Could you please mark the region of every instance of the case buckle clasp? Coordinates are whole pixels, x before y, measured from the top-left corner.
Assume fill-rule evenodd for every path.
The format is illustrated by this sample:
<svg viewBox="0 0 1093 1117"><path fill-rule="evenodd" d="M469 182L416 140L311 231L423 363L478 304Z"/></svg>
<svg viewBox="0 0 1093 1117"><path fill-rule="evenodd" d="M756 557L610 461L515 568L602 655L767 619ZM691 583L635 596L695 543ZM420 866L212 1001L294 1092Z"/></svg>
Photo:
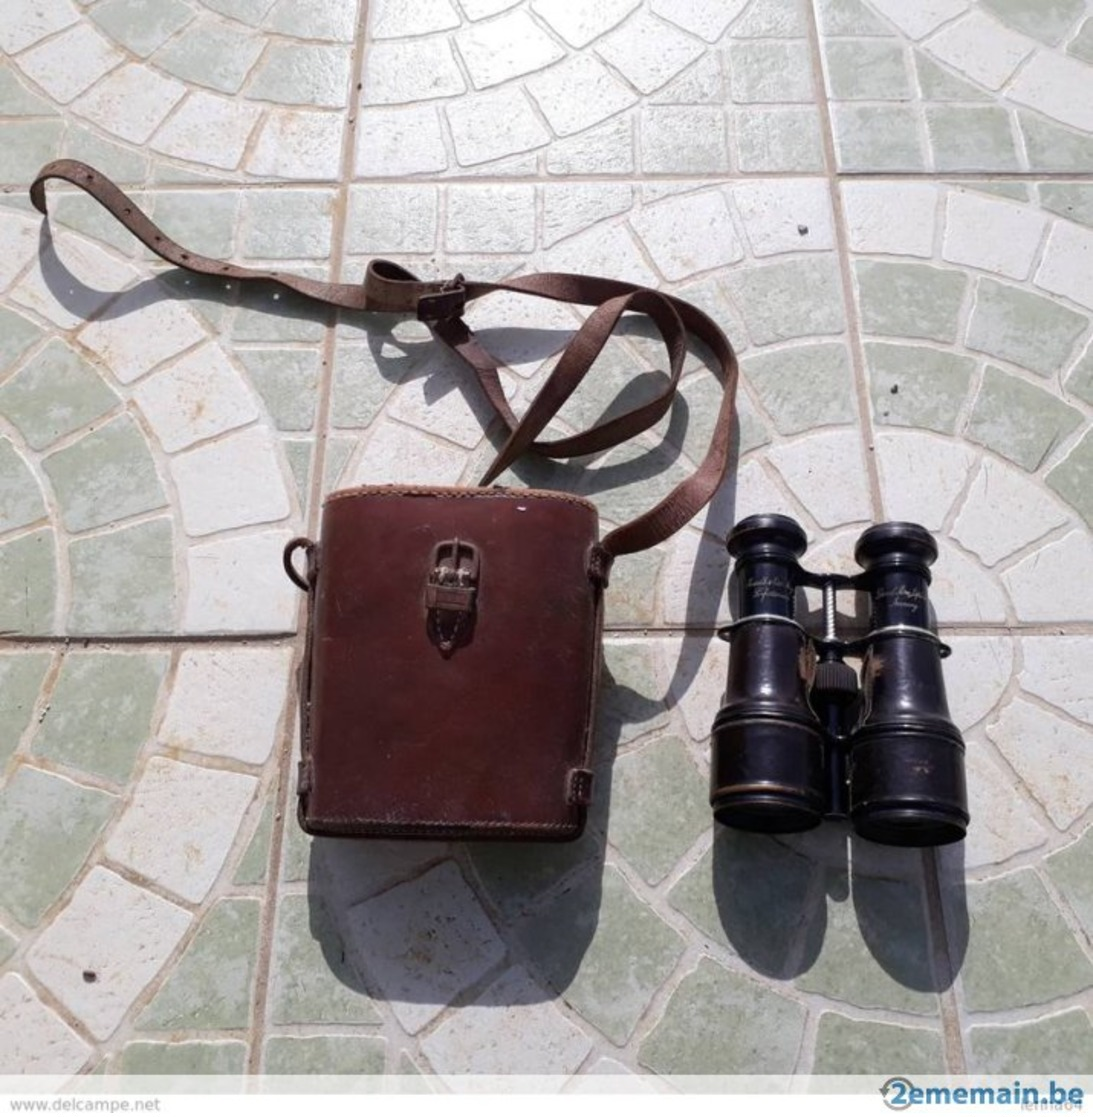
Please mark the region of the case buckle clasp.
<svg viewBox="0 0 1093 1117"><path fill-rule="evenodd" d="M480 569L480 560L477 548L471 543L456 538L438 543L434 548L425 593L425 603L428 614L430 634L442 653L448 654L460 643L466 642L470 635L471 625L475 611Z"/></svg>

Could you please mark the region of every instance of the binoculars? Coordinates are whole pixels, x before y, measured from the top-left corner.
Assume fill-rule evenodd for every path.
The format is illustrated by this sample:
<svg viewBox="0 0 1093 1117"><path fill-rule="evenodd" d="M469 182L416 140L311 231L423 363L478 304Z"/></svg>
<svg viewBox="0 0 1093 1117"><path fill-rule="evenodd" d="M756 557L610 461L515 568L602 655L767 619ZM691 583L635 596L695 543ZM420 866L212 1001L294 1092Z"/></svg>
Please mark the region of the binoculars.
<svg viewBox="0 0 1093 1117"><path fill-rule="evenodd" d="M715 819L728 826L767 833L799 832L815 827L825 818L847 818L862 838L893 846L936 846L963 839L969 820L964 769L964 743L948 712L941 663L950 650L939 640L932 622L927 592L938 547L928 531L915 523L882 523L863 532L853 553L863 572L853 576L809 573L798 564L808 542L801 527L787 516L767 514L746 517L727 535L726 546L735 563L739 605L737 619L718 633L731 644L725 703L712 726L711 803ZM836 633L836 595L839 590L865 591L871 602L869 633L861 640L840 640ZM794 616L798 590L809 587L822 591L824 635L812 636ZM861 685L856 672L843 657L862 656Z"/></svg>

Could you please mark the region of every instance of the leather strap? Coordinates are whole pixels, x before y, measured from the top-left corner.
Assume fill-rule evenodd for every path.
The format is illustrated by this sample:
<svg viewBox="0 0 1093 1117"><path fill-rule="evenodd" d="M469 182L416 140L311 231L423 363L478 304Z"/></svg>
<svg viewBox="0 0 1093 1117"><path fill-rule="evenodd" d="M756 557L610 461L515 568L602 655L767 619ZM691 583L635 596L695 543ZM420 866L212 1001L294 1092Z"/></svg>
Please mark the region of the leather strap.
<svg viewBox="0 0 1093 1117"><path fill-rule="evenodd" d="M682 372L688 333L703 341L714 358L724 390L710 448L694 473L649 511L607 534L601 545L610 557L643 550L662 542L692 519L713 496L727 471L735 436L734 421L738 366L732 347L719 327L705 313L685 301L645 287L611 279L566 273L539 273L495 283L465 281L462 275L448 281L423 281L393 261L376 260L369 263L363 284L330 283L285 273L243 267L190 252L165 235L121 189L94 168L74 160L61 160L44 165L30 188L30 200L43 215L47 213L45 183L52 178L67 181L90 194L151 251L173 265L195 273L239 281L262 280L323 303L350 310L415 314L469 366L493 411L508 432L508 439L480 483L486 486L527 450L555 459L590 454L615 446L650 428L670 409ZM595 308L572 339L521 421L513 412L503 391L498 362L481 344L461 317L468 302L499 290ZM654 399L578 434L551 440L538 440L538 436L588 373L621 316L629 310L644 313L654 321L667 348L670 369L667 385Z"/></svg>

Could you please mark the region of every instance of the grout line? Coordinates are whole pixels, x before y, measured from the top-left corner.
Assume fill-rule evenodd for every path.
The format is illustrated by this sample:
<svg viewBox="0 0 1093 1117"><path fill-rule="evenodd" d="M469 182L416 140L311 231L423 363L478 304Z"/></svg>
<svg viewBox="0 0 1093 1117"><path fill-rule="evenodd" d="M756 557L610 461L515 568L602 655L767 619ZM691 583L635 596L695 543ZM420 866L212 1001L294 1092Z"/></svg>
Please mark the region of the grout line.
<svg viewBox="0 0 1093 1117"><path fill-rule="evenodd" d="M954 988L959 967L954 966L945 917L942 892L938 870L937 852L935 848L922 850L922 860L924 875L926 909L934 963L938 970L941 988L938 994L946 1068L949 1074L964 1075L968 1072L967 1057L958 1003Z"/></svg>
<svg viewBox="0 0 1093 1117"><path fill-rule="evenodd" d="M247 1074L260 1074L267 1024L270 976L280 888L280 873L286 826L295 825L295 813L288 809L292 786L292 765L296 724L299 713L299 694L292 692L289 698L280 746L266 883L256 963ZM362 80L369 0L359 0L353 61L349 82L342 144L340 181L336 184L332 220L329 277L335 280L341 275L346 259L346 227L354 160L359 92ZM332 386L337 347L339 315L332 309L328 316L322 350L322 368L316 412L306 519L308 536L317 539L325 477L326 453L332 398ZM296 634L297 657L303 656L306 645L299 642L308 625L306 601L299 606L301 621Z"/></svg>
<svg viewBox="0 0 1093 1117"><path fill-rule="evenodd" d="M874 521L883 520L883 504L877 460L874 450L875 438L871 413L872 407L866 368L863 338L854 287L846 221L833 133L831 109L824 79L820 34L814 5L806 4L811 59L816 103L818 107L826 173L832 210L834 231L846 322L846 341L850 354L857 398L860 432L863 444L863 464L866 470Z"/></svg>

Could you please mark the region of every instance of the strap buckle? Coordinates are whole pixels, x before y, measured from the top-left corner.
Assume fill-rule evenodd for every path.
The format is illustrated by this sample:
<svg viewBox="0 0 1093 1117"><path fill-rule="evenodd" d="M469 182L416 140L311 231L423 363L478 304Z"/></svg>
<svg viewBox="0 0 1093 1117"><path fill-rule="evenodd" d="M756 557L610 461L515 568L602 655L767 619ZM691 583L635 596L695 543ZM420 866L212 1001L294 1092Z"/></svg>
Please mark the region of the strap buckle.
<svg viewBox="0 0 1093 1117"><path fill-rule="evenodd" d="M442 653L447 654L468 638L475 610L480 568L479 552L473 544L456 538L435 544L425 590L425 604L428 612L430 635Z"/></svg>
<svg viewBox="0 0 1093 1117"><path fill-rule="evenodd" d="M438 292L421 296L417 303L417 319L427 323L463 316L466 304L465 277L460 273L442 285Z"/></svg>

